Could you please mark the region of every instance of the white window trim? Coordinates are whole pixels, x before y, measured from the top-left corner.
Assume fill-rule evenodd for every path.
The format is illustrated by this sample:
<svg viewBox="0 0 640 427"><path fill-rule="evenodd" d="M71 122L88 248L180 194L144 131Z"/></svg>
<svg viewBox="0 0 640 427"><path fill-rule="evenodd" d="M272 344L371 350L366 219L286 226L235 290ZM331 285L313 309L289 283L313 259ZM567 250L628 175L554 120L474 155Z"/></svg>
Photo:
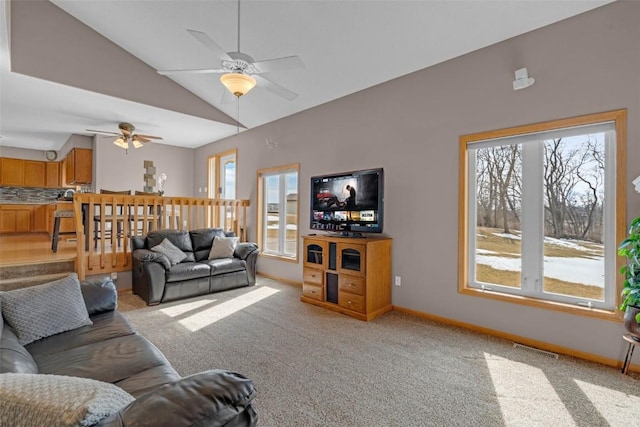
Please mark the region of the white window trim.
<svg viewBox="0 0 640 427"><path fill-rule="evenodd" d="M258 236L257 240L260 249L260 255L276 258L297 263L299 247L298 242L300 217L299 200L299 196L298 197L296 208L298 229L296 230L294 254L290 254L283 251L266 250L266 228L267 224L266 220L268 216L267 210L268 206L265 196L266 188L266 178L272 176L279 176L283 179L279 180L280 190L279 188L280 205L284 207L283 211L279 213L279 230L285 231L279 234L279 248L285 248L286 240L286 179L283 178L288 174L295 173L297 176L297 191L299 195L300 187L300 179L299 164L291 164L273 168L258 170L258 216L257 220Z"/></svg>

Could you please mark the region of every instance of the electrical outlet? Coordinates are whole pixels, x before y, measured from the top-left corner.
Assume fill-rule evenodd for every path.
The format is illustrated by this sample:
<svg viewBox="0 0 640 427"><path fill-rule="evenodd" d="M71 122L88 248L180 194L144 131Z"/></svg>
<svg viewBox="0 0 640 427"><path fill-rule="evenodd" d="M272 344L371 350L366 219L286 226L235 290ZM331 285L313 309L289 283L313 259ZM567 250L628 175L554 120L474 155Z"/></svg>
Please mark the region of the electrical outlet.
<svg viewBox="0 0 640 427"><path fill-rule="evenodd" d="M401 276L395 276L395 286L401 286Z"/></svg>
<svg viewBox="0 0 640 427"><path fill-rule="evenodd" d="M111 279L115 281L116 279L117 281L118 276L117 272L111 272Z"/></svg>

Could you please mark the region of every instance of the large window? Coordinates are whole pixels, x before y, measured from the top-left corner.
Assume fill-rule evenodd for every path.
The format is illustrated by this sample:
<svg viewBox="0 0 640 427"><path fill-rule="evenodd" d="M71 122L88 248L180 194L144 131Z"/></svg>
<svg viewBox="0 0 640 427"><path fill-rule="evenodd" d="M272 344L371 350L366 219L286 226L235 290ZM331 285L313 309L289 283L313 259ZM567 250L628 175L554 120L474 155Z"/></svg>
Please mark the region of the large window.
<svg viewBox="0 0 640 427"><path fill-rule="evenodd" d="M618 290L618 281L616 248L625 231L625 205L624 196L626 111L611 112L461 137L460 288L463 292L570 310L597 312L601 315L614 312Z"/></svg>
<svg viewBox="0 0 640 427"><path fill-rule="evenodd" d="M297 261L298 219L298 180L299 164L268 169L258 170L258 208L259 212L258 219L258 243L262 254L267 255L281 257L288 260Z"/></svg>

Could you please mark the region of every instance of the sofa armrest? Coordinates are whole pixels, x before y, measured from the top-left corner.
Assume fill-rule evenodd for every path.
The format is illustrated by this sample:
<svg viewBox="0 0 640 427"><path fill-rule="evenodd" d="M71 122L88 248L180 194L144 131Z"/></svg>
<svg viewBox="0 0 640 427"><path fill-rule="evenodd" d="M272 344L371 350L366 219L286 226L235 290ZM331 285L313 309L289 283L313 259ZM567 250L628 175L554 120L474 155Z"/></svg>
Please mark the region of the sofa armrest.
<svg viewBox="0 0 640 427"><path fill-rule="evenodd" d="M81 285L80 287L87 311L90 316L92 315L115 310L117 307L117 292L116 287L111 278L107 277L100 278L94 278L81 281Z"/></svg>
<svg viewBox="0 0 640 427"><path fill-rule="evenodd" d="M257 426L257 413L250 403L257 393L251 380L237 373L221 370L210 370L175 381L143 395L117 413L110 416L101 422L100 426L121 427L144 425L182 427L199 425L214 426Z"/></svg>
<svg viewBox="0 0 640 427"><path fill-rule="evenodd" d="M159 263L163 266L165 270L169 270L171 268L171 264L168 258L163 254L146 249L137 249L132 252L132 257L141 262L155 262Z"/></svg>
<svg viewBox="0 0 640 427"><path fill-rule="evenodd" d="M249 255L253 252L258 250L258 246L256 243L248 242L242 242L237 244L234 254L234 256L241 259L246 260Z"/></svg>

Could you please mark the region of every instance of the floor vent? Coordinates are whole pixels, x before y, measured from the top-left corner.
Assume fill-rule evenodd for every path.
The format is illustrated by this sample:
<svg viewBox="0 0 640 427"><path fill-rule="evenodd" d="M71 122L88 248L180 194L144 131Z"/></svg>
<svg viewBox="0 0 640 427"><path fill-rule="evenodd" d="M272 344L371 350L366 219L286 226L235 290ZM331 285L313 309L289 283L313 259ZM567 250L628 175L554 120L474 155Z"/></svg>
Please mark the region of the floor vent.
<svg viewBox="0 0 640 427"><path fill-rule="evenodd" d="M517 343L513 344L514 349L519 349L545 356L554 358L555 359L559 359L559 355L556 353L551 352L532 347Z"/></svg>

